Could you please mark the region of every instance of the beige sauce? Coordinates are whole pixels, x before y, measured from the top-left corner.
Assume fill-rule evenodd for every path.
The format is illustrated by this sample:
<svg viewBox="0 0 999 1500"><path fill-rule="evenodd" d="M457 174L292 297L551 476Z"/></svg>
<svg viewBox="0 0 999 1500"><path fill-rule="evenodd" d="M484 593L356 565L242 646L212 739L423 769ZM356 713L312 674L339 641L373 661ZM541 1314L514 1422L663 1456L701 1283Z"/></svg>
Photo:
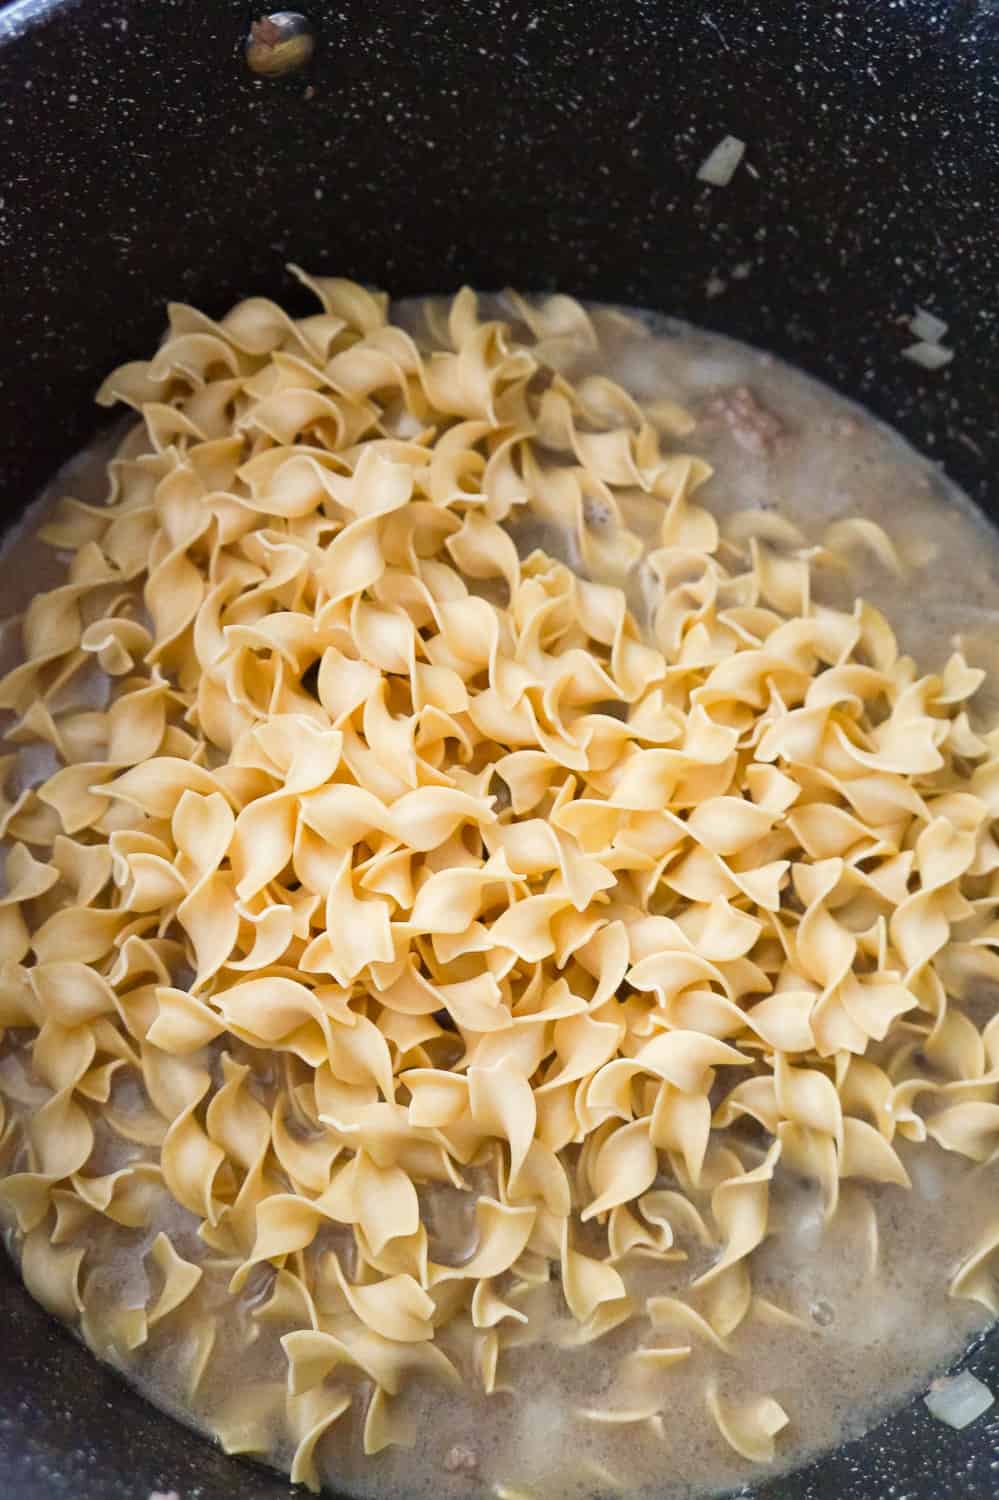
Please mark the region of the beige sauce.
<svg viewBox="0 0 999 1500"><path fill-rule="evenodd" d="M788 1467L863 1430L945 1368L984 1325L983 1309L946 1296L953 1271L994 1218L999 1173L928 1145L900 1146L914 1188L843 1186L841 1211L824 1227L817 1189L778 1171L771 1196L770 1237L753 1258L754 1289L799 1321L776 1327L750 1317L733 1336L727 1356L679 1329L658 1331L655 1342L693 1345L692 1357L662 1375L665 1417L660 1426L597 1424L572 1415L575 1407L613 1407L621 1354L651 1339L642 1318L579 1350L558 1346L574 1327L555 1278L538 1299L552 1342L508 1351L501 1366L501 1391L486 1398L471 1377L458 1393L414 1385L402 1398L413 1420L414 1446L365 1459L360 1450L361 1403L323 1441L318 1453L331 1483L365 1494L438 1497L496 1493L585 1497L620 1489L666 1497L707 1494L751 1481L762 1473L725 1446L704 1406L705 1379L716 1377L722 1394L771 1393L792 1418L778 1446L778 1466ZM885 612L924 669L942 664L960 633L969 659L993 668L999 604L999 538L940 473L865 412L765 354L670 322L646 319L628 331L617 314L594 310L605 344L589 366L618 380L641 401L670 397L691 409L699 423L681 447L710 459L716 474L698 499L719 514L752 507L776 510L815 540L835 518L861 515L879 522L894 537L911 570L903 579L864 555L849 579L827 580L827 595L842 600L861 592ZM213 1422L246 1378L283 1384L286 1364L278 1339L295 1325L259 1318L272 1278L262 1270L236 1300L226 1291L226 1276L212 1270L195 1293L200 1311L225 1314L194 1408L183 1391L199 1349L190 1340L199 1318L186 1318L180 1343L164 1328L139 1356L120 1361L150 1398L191 1423ZM139 1232L104 1223L91 1241L89 1294L94 1303L141 1306L150 1294L142 1258L161 1228L184 1257L199 1259L195 1217L158 1198L159 1220ZM0 598L13 611L61 576L62 561L31 538L40 513L37 507L0 558ZM435 1258L460 1260L471 1252L474 1229L469 1199L449 1188L422 1193ZM696 1239L679 1237L687 1261L639 1264L630 1277L636 1294L682 1294L706 1263ZM0 1090L27 1115L47 1097L10 1032L0 1052ZM63 471L51 491L96 501L103 495L106 442ZM100 1129L89 1172L107 1172L150 1153ZM228 1040L227 1048L257 1069L260 1098L269 1096L268 1059ZM570 541L523 531L523 545L545 541L572 562ZM53 769L24 759L20 775L38 781ZM992 992L982 996L980 1024L999 1002ZM270 1461L287 1465L291 1451L277 1444ZM115 1096L113 1103L125 1112L141 1101ZM306 1253L333 1247L328 1237Z"/></svg>

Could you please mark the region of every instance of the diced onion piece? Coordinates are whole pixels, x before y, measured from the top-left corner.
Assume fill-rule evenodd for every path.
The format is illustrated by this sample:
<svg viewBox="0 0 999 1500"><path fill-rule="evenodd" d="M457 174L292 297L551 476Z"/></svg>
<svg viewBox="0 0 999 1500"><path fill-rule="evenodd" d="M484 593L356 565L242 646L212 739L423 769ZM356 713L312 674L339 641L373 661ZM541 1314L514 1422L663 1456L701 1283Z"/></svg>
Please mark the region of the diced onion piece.
<svg viewBox="0 0 999 1500"><path fill-rule="evenodd" d="M917 305L915 314L909 321L910 330L917 339L921 341L936 344L944 337L948 330L949 325L930 312Z"/></svg>
<svg viewBox="0 0 999 1500"><path fill-rule="evenodd" d="M703 162L696 175L698 179L714 186L723 187L729 184L744 154L746 147L744 141L729 135L723 138Z"/></svg>
<svg viewBox="0 0 999 1500"><path fill-rule="evenodd" d="M903 356L926 369L932 371L937 370L950 363L954 356L954 351L939 344L921 341L903 350Z"/></svg>
<svg viewBox="0 0 999 1500"><path fill-rule="evenodd" d="M995 1397L988 1387L969 1372L965 1371L954 1377L945 1378L934 1382L924 1399L926 1406L934 1417L952 1427L960 1430L972 1423L993 1405Z"/></svg>

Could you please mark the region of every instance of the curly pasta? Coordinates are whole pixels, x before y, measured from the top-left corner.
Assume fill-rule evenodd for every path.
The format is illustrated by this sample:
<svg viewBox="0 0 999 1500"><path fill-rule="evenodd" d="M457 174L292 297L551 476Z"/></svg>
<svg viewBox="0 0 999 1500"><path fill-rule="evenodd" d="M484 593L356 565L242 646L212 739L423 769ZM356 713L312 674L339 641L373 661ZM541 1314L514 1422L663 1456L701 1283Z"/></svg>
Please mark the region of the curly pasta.
<svg viewBox="0 0 999 1500"><path fill-rule="evenodd" d="M319 1486L318 1446L337 1424L358 1420L365 1454L413 1437L399 1398L412 1383L474 1380L499 1393L508 1351L554 1336L568 1350L632 1324L640 1335L605 1403L576 1404L583 1424L661 1424L671 1381L700 1343L722 1356L745 1319L792 1320L752 1285L778 1170L818 1182L831 1221L850 1183L910 1185L897 1145L929 1139L978 1163L999 1150L999 1020L978 1029L960 1003L995 966L999 731L973 728L966 709L983 679L957 652L941 674L920 677L872 605L840 611L817 601L811 574L864 548L900 568L893 544L873 522L836 522L817 549L772 513L743 513L721 524L697 498L709 467L674 448L690 421L675 404L644 407L607 379L558 373L595 336L585 311L567 297L512 305L519 328L483 319L470 291L415 336L388 321L386 298L348 282L301 275L321 310L299 320L254 297L217 322L178 304L154 359L115 370L98 395L140 414L111 466L107 505L65 501L42 535L71 554L64 584L34 599L22 622L23 660L0 681L0 705L14 716L1 825L8 846L0 922L0 1022L32 1072L30 1098L3 1073L2 1198L30 1291L118 1362L170 1329L190 1401L207 1380L229 1299L254 1293L253 1338L274 1347L261 1379L215 1403L206 1418L229 1452L287 1453L292 1480ZM772 1396L724 1394L711 1378L701 1399L722 1440L745 1459L767 1461L789 1416ZM996 1310L994 1229L956 1274L950 1291ZM96 1247L115 1235L146 1239L127 1295L102 1283ZM446 1243L426 1205L434 1191L464 1203L464 1241ZM21 747L48 745L57 767L35 785L15 786ZM653 1291L657 1271L691 1257L683 1296ZM548 1312L554 1277L571 1319L554 1334ZM572 568L543 548L554 527L569 539Z"/></svg>

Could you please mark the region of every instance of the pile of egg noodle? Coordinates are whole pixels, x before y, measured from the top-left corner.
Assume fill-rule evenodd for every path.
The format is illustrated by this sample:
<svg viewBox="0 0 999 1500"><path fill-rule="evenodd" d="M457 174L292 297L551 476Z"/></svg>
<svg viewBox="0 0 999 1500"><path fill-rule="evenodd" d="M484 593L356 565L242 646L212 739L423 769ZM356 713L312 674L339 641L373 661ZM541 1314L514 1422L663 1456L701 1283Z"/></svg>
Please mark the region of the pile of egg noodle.
<svg viewBox="0 0 999 1500"><path fill-rule="evenodd" d="M22 621L23 661L0 682L0 705L13 712L8 789L24 746L50 746L59 769L0 802L7 856L0 924L0 1021L45 1093L30 1111L7 1099L0 1192L31 1292L121 1363L165 1326L185 1349L190 1400L210 1368L217 1320L195 1315L201 1278L221 1269L233 1297L271 1268L263 1314L283 1323L287 1385L247 1386L214 1425L230 1450L265 1451L277 1420L293 1445L292 1479L317 1484L316 1444L353 1405L369 1455L404 1437L394 1399L414 1379L499 1387L505 1347L532 1340L532 1299L556 1275L582 1344L634 1319L641 1346L622 1361L619 1402L591 1419L655 1423L668 1399L668 1370L698 1340L724 1341L749 1316L782 1314L753 1293L753 1253L767 1235L769 1186L778 1167L818 1181L831 1218L843 1179L909 1185L895 1138L989 1160L999 1144L999 1016L980 1031L960 1004L999 975L999 736L968 717L982 675L955 653L940 675L921 677L870 603L842 612L814 602L812 573L844 566L855 546L893 552L885 533L862 521L837 524L813 547L771 512L718 523L696 498L709 469L677 448L690 419L666 402L644 410L610 380L558 373L595 338L587 313L567 298L512 304L514 325L482 320L468 291L414 337L388 321L386 299L342 280L302 278L323 309L299 320L254 297L217 322L179 304L154 359L117 369L99 395L142 414L111 465L107 505L64 500L42 536L72 554L64 584L35 598ZM194 1219L196 1253L159 1232L150 1246L146 1305L88 1295L88 1248L97 1226L149 1227L171 1200ZM768 1460L787 1415L772 1397L726 1400L707 1382L705 1417L746 1458ZM475 1194L475 1245L459 1264L434 1261L418 1191L437 1182ZM682 1298L632 1295L632 1266L678 1258L673 1231L692 1224L713 1257ZM999 1311L992 1274L999 1224L957 1272L950 1291ZM573 538L579 569L514 543L533 528Z"/></svg>

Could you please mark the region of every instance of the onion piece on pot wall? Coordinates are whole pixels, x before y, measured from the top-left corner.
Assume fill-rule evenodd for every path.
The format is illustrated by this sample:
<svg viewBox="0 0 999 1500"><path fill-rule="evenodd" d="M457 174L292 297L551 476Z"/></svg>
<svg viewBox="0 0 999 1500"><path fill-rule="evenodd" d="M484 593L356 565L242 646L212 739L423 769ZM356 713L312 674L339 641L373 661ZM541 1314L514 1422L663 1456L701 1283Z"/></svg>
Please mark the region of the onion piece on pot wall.
<svg viewBox="0 0 999 1500"><path fill-rule="evenodd" d="M746 149L745 142L728 134L717 144L704 161L696 174L698 179L713 186L724 187L730 183L741 161Z"/></svg>
<svg viewBox="0 0 999 1500"><path fill-rule="evenodd" d="M925 1404L932 1415L953 1428L960 1430L971 1424L994 1404L995 1396L987 1386L967 1370L958 1375L934 1381L924 1399Z"/></svg>

